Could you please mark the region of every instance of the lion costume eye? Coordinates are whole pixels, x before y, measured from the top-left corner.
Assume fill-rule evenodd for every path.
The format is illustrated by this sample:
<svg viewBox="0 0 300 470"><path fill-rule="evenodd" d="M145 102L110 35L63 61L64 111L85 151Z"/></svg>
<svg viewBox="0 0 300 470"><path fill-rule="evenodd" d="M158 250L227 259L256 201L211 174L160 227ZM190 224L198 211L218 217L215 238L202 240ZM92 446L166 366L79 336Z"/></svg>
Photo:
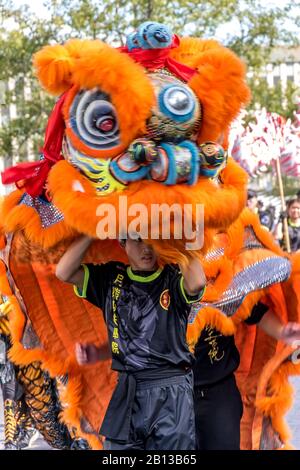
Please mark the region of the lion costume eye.
<svg viewBox="0 0 300 470"><path fill-rule="evenodd" d="M173 85L163 88L159 95L159 102L161 111L166 115L175 121L184 122L190 119L193 115L195 108L195 100L193 96L186 87L178 85Z"/></svg>
<svg viewBox="0 0 300 470"><path fill-rule="evenodd" d="M201 124L202 115L200 102L190 87L176 78L161 71L153 72L148 74L155 93L156 101L152 109L152 113L150 117L147 121L147 130L150 137L155 141L179 142L188 139L195 140L196 136Z"/></svg>
<svg viewBox="0 0 300 470"><path fill-rule="evenodd" d="M120 134L117 116L115 108L109 100L109 96L97 89L92 90L83 90L76 95L70 109L70 115L69 126L77 137L87 146L96 150L102 150L111 149L120 144Z"/></svg>

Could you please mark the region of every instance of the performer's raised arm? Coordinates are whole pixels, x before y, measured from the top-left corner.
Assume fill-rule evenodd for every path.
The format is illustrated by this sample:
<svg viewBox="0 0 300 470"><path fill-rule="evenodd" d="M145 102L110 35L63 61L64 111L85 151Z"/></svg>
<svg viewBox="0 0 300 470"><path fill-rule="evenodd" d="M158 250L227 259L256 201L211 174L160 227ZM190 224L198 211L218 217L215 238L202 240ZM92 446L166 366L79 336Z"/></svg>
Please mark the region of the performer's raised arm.
<svg viewBox="0 0 300 470"><path fill-rule="evenodd" d="M299 345L300 337L300 324L294 322L290 322L286 324L283 324L280 319L276 316L274 312L270 310L265 314L257 325L261 328L270 336L285 343L293 346L293 342L294 343Z"/></svg>
<svg viewBox="0 0 300 470"><path fill-rule="evenodd" d="M207 281L206 278L201 261L197 258L193 258L186 266L180 266L181 271L183 276L183 283L184 289L187 294L191 296L195 296L202 290L204 290Z"/></svg>
<svg viewBox="0 0 300 470"><path fill-rule="evenodd" d="M81 264L85 254L87 250L90 246L93 240L93 239L85 235L75 240L66 251L58 263L56 267L56 276L62 281L76 285L78 288L82 289L84 281L84 270Z"/></svg>

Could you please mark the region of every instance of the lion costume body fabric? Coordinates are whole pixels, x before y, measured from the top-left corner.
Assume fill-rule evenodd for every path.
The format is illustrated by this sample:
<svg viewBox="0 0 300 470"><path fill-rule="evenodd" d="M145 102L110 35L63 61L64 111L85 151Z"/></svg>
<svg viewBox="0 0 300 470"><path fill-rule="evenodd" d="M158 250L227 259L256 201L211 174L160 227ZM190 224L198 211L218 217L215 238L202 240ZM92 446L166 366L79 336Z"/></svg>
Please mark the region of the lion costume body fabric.
<svg viewBox="0 0 300 470"><path fill-rule="evenodd" d="M171 224L169 240L163 237L164 219L155 221L155 237L148 237L158 254L160 263L185 262L188 257L201 255L209 282L204 299L191 314L187 337L192 349L204 326L209 323L224 334L236 334L241 353L241 365L237 374L245 400L243 430L243 448L281 448L288 440L282 421L290 394L286 380L289 374L298 372L297 366L289 360L291 351L271 341L266 345L265 338L242 324L256 302L263 296L284 320L298 318L298 302L295 284L299 269L299 260L293 261L293 275L290 276L290 263L250 212L244 211L247 178L244 171L226 154L227 138L230 125L249 98L244 65L234 54L214 41L175 37L165 26L147 22L128 38L126 47L115 49L100 41L72 40L63 45L47 46L35 55L34 62L40 82L47 91L59 96L48 122L42 154L38 162L21 164L3 172L3 183L16 183L18 189L4 199L1 210L3 237L0 289L14 308L10 318L13 343L11 356L16 363L25 365L38 360L52 376L67 375L68 381L64 391L62 419L78 429L94 448L102 448L98 431L116 380L108 361L92 367L79 367L74 358L74 345L77 341L101 344L107 341L106 329L99 309L74 296L72 288L55 279L54 267L72 240L81 233L101 238L92 245L86 259L95 263L126 259L115 238L128 230L136 212L126 214L120 210L125 196L127 207L143 203L147 215L142 220L143 229L151 224L151 207L155 204L188 206L191 227L198 227L197 205L204 205L204 242L201 250L187 251L187 235L177 238L175 223ZM107 232L107 212L116 216L113 236ZM257 382L260 376L262 381L258 389L259 402L255 403ZM293 308L287 308L286 298L293 299Z"/></svg>

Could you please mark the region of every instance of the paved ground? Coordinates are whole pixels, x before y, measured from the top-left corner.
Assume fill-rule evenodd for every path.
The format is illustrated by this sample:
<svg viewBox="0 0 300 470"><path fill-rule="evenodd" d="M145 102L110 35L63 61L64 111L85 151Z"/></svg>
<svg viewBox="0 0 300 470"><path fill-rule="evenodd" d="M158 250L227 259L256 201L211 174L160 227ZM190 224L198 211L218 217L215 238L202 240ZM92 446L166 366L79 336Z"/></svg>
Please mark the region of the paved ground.
<svg viewBox="0 0 300 470"><path fill-rule="evenodd" d="M287 415L287 422L293 434L293 438L292 442L295 447L300 451L300 377L293 377L290 382L294 385L295 391L295 396L293 408L289 412ZM32 444L28 450L47 450L51 449L41 436L37 436L37 438ZM0 449L3 449L3 406L1 396L0 399Z"/></svg>

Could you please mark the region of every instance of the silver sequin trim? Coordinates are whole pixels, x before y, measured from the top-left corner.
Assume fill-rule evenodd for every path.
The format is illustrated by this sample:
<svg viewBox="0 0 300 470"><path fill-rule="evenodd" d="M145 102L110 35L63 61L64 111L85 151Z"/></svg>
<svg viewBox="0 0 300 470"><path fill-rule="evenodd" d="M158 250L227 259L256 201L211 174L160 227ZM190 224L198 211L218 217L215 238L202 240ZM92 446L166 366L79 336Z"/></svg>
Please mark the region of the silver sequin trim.
<svg viewBox="0 0 300 470"><path fill-rule="evenodd" d="M217 248L219 249L212 250L207 253L205 257L206 260L208 261L212 261L219 258L220 257L224 255L224 248Z"/></svg>
<svg viewBox="0 0 300 470"><path fill-rule="evenodd" d="M257 238L254 231L251 226L247 226L246 228L245 226L243 245L243 250L247 250L261 248L265 248L264 246ZM224 255L224 248L218 248L208 252L205 257L206 260L211 261L212 261Z"/></svg>
<svg viewBox="0 0 300 470"><path fill-rule="evenodd" d="M46 228L55 224L63 220L64 220L63 214L50 202L43 201L41 198L34 198L28 194L24 194L19 204L20 205L25 205L34 209L35 209L39 216L41 221L42 228Z"/></svg>
<svg viewBox="0 0 300 470"><path fill-rule="evenodd" d="M197 314L202 308L210 306L220 310L220 312L229 317L233 315L242 303L245 296L251 292L264 288L273 284L283 282L290 276L291 268L290 262L286 259L281 257L270 257L254 263L235 275L228 289L226 290L218 301L212 303L200 302L193 305L189 317L189 323L193 323Z"/></svg>

